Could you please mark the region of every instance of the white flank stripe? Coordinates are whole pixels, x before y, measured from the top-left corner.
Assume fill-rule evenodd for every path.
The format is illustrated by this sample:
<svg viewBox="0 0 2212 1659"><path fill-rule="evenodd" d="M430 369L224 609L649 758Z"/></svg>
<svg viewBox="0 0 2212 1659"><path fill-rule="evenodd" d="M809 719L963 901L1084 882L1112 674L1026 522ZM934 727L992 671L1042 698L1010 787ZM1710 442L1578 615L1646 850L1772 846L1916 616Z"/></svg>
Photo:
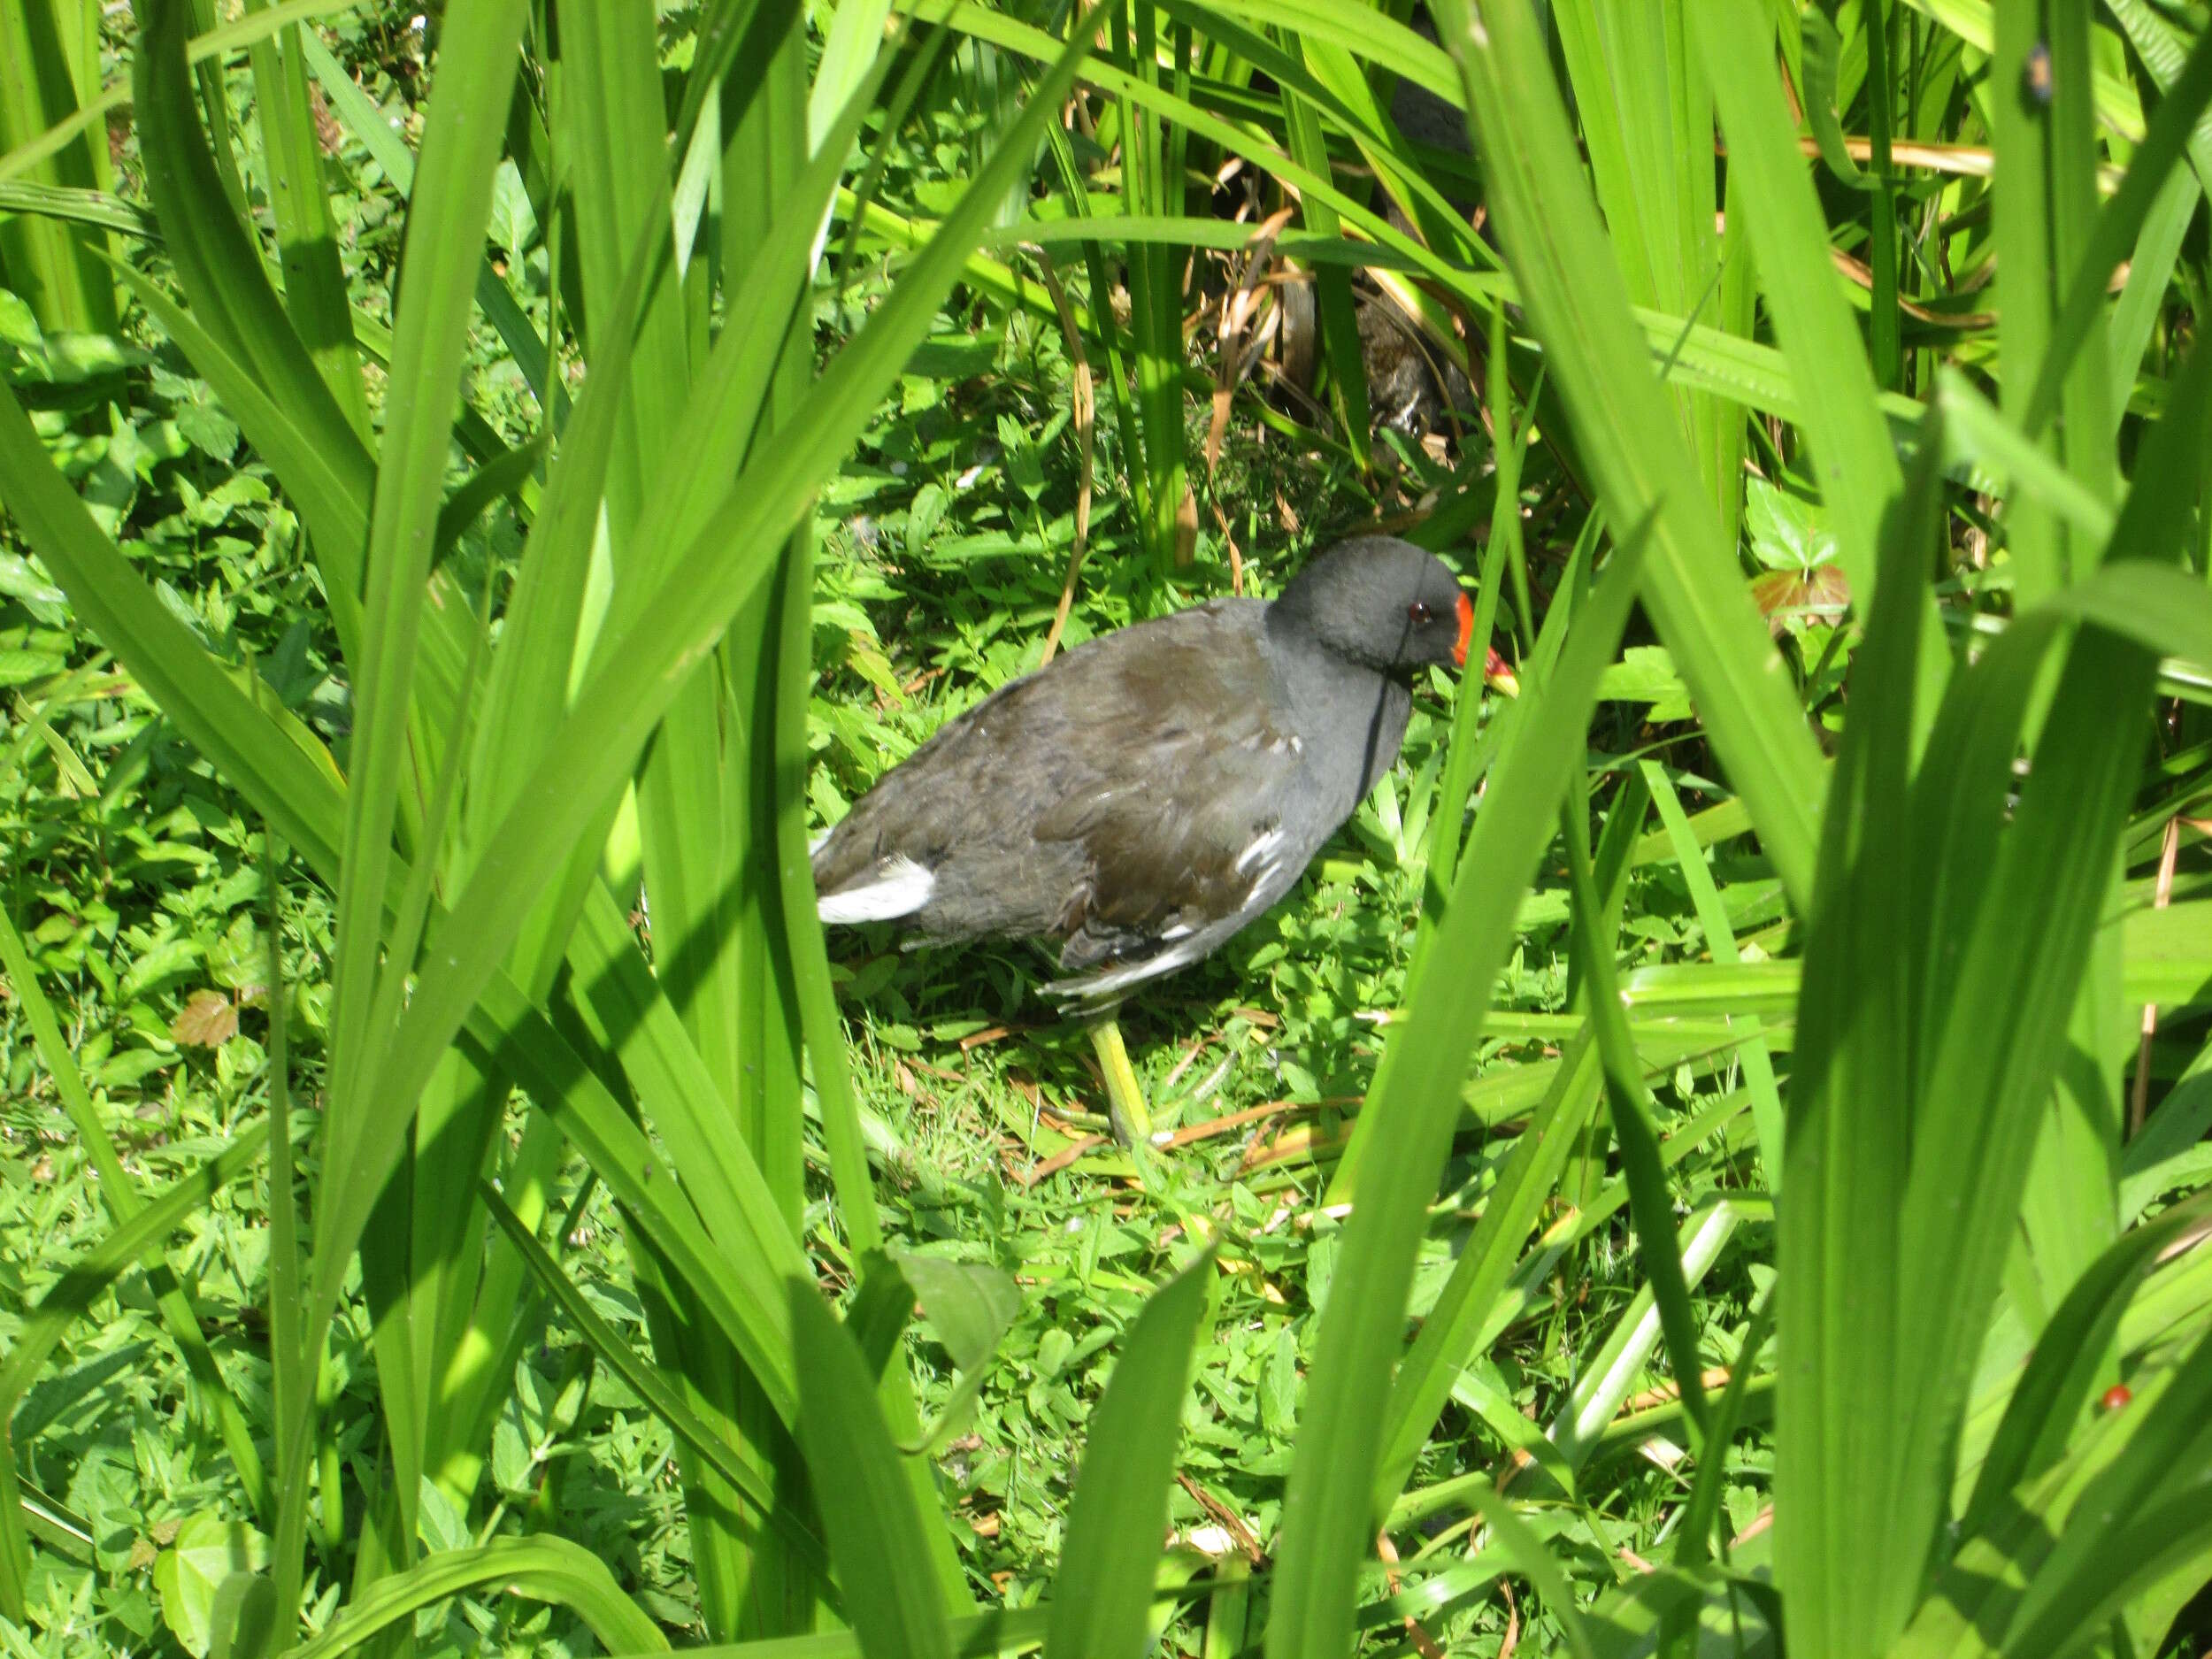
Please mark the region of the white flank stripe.
<svg viewBox="0 0 2212 1659"><path fill-rule="evenodd" d="M866 882L820 898L818 905L818 919L826 924L847 924L895 919L910 915L927 903L935 885L933 872L908 857L897 856L881 863Z"/></svg>
<svg viewBox="0 0 2212 1659"><path fill-rule="evenodd" d="M1094 974L1048 982L1044 988L1050 995L1088 1000L1113 995L1133 984L1171 972L1197 959L1203 954L1194 939L1137 962Z"/></svg>
<svg viewBox="0 0 2212 1659"><path fill-rule="evenodd" d="M1256 863L1271 856L1285 841L1285 833L1279 827L1270 829L1256 838L1239 856L1233 867L1236 872L1241 873Z"/></svg>

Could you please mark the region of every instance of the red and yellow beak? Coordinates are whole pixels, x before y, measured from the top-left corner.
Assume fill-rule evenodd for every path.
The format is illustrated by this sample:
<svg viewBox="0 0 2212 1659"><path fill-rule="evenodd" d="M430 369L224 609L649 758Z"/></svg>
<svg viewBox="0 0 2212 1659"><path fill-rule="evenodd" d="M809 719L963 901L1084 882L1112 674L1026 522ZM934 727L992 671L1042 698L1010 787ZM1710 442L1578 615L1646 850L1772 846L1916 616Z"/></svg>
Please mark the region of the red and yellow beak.
<svg viewBox="0 0 2212 1659"><path fill-rule="evenodd" d="M1486 649L1484 676L1486 684L1504 695L1518 695L1518 681L1511 668L1495 649ZM1455 664L1463 669L1471 646L1475 618L1473 603L1463 590L1458 597L1459 635L1454 651Z"/></svg>
<svg viewBox="0 0 2212 1659"><path fill-rule="evenodd" d="M1511 667L1494 648L1487 651L1485 670L1485 681L1491 688L1506 696L1518 696L1519 688L1517 678Z"/></svg>

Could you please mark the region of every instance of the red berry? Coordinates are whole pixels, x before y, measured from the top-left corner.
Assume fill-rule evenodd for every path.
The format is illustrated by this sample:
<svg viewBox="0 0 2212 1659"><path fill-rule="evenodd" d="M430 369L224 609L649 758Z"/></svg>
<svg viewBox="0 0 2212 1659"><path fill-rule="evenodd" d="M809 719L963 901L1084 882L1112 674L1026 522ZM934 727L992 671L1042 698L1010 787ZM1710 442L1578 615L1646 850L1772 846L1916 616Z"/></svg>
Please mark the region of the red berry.
<svg viewBox="0 0 2212 1659"><path fill-rule="evenodd" d="M2102 1395L2101 1404L2105 1411L2116 1411L2129 1403L2131 1399L2131 1390L2124 1384L2116 1384Z"/></svg>

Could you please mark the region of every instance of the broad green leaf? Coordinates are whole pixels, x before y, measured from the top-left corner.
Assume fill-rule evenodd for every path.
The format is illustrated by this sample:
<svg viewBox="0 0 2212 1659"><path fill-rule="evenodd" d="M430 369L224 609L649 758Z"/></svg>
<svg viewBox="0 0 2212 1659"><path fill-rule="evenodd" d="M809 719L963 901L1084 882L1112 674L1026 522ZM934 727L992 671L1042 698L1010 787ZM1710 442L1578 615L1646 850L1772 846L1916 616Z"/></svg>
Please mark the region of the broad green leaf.
<svg viewBox="0 0 2212 1659"><path fill-rule="evenodd" d="M215 1631L217 1590L234 1574L257 1573L268 1564L268 1538L243 1523L202 1509L184 1522L170 1546L155 1560L152 1575L165 1624L187 1651L197 1656L208 1654Z"/></svg>
<svg viewBox="0 0 2212 1659"><path fill-rule="evenodd" d="M810 1276L791 1281L791 1319L797 1362L810 1382L799 1407L795 1434L807 1462L844 1593L843 1612L872 1659L897 1655L951 1656L952 1647L941 1592L923 1531L924 1518L878 1404L873 1380L855 1342L824 1302Z"/></svg>
<svg viewBox="0 0 2212 1659"><path fill-rule="evenodd" d="M503 1537L474 1548L436 1553L357 1594L319 1635L285 1651L286 1659L335 1659L420 1610L480 1586L498 1586L517 1594L565 1607L579 1617L609 1652L665 1653L670 1646L654 1621L621 1592L604 1561L584 1547L556 1536Z"/></svg>
<svg viewBox="0 0 2212 1659"><path fill-rule="evenodd" d="M1128 1332L1104 1394L1089 1417L1086 1448L1067 1525L1045 1650L1047 1659L1138 1659L1147 1650L1147 1623L1164 1530L1193 1350L1216 1270L1211 1255L1202 1255L1150 1297Z"/></svg>

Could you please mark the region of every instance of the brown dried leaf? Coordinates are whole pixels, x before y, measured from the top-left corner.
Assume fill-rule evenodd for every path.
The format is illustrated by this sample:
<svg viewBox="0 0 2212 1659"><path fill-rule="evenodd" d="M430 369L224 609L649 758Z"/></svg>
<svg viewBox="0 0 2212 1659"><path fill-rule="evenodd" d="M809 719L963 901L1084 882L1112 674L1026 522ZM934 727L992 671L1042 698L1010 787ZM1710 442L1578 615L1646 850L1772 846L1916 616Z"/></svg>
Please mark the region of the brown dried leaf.
<svg viewBox="0 0 2212 1659"><path fill-rule="evenodd" d="M237 1010L227 996L212 988L196 991L173 1023L170 1035L181 1045L218 1048L235 1035L238 1029Z"/></svg>

